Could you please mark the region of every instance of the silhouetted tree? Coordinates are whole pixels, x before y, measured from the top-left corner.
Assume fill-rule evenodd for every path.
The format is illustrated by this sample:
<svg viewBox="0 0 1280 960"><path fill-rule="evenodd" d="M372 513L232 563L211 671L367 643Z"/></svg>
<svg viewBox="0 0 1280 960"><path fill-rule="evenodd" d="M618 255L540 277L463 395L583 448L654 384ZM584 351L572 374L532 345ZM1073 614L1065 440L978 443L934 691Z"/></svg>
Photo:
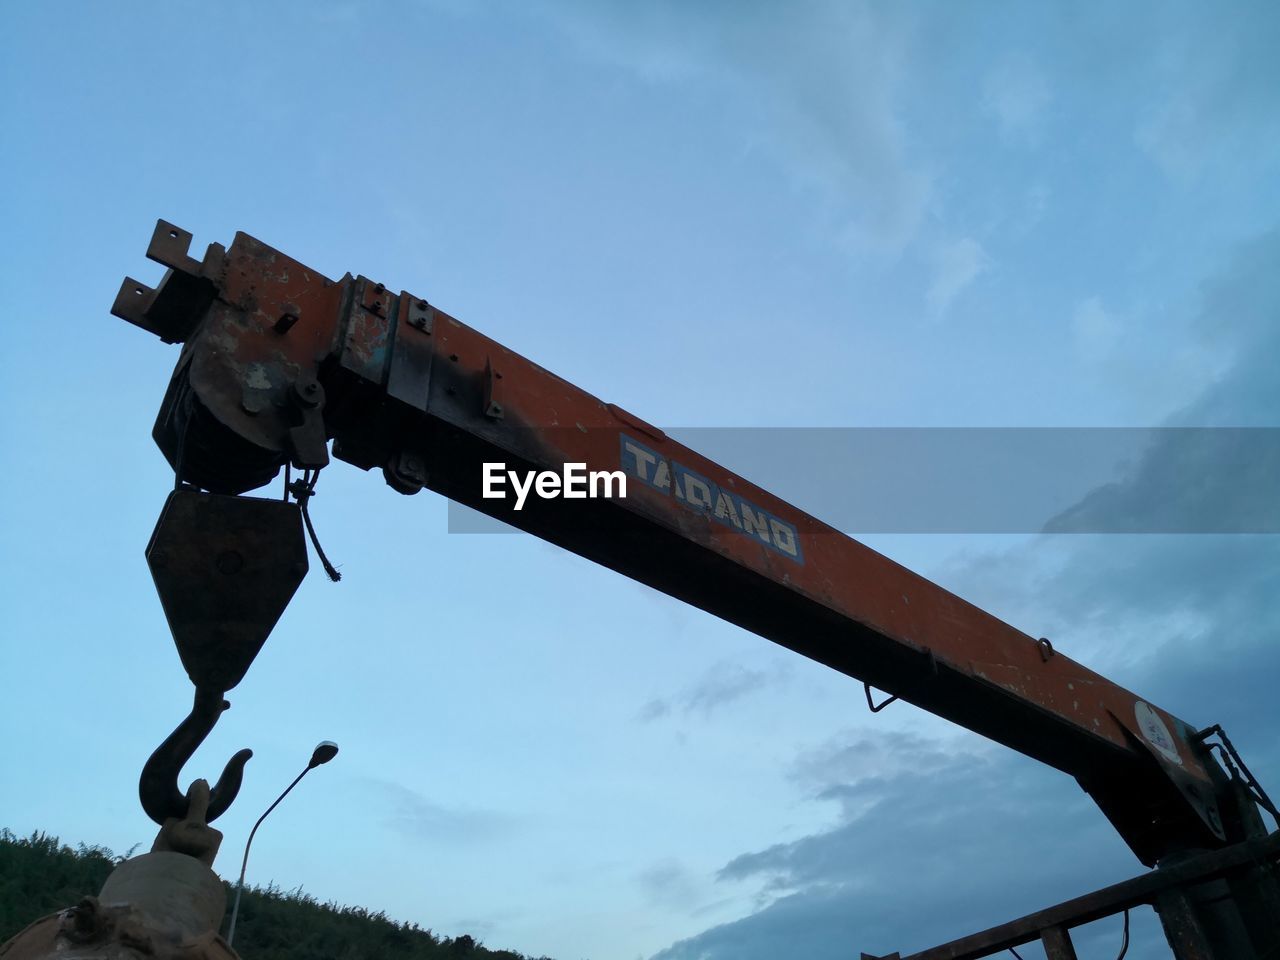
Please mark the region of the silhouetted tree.
<svg viewBox="0 0 1280 960"><path fill-rule="evenodd" d="M446 960L463 955L479 960L529 960L518 952L489 950L469 934L446 940L413 924L396 922L381 912L320 902L300 888L286 894L273 885L263 888L246 888L242 898L236 933L236 948L244 956L259 960ZM0 944L35 920L76 903L83 895L96 893L114 867L125 859L105 848L80 845L77 850L59 843L58 839L38 832L21 839L7 830L0 830ZM228 897L235 895L228 883Z"/></svg>

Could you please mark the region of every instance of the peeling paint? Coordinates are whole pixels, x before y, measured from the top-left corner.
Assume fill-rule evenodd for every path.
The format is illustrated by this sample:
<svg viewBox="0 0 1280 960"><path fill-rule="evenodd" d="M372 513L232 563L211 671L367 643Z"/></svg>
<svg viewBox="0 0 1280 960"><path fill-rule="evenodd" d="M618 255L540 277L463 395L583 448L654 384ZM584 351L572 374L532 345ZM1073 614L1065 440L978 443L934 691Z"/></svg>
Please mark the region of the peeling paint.
<svg viewBox="0 0 1280 960"><path fill-rule="evenodd" d="M245 378L246 386L251 389L269 389L272 385L265 367L262 363L255 362L247 365L245 373Z"/></svg>

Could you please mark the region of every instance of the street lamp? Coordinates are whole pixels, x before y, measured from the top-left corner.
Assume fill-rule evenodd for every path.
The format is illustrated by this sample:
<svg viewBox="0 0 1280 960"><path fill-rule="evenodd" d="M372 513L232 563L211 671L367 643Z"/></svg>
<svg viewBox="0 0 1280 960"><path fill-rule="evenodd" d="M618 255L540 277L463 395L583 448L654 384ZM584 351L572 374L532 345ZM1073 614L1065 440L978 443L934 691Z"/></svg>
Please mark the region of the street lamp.
<svg viewBox="0 0 1280 960"><path fill-rule="evenodd" d="M254 836L265 819L310 770L333 759L339 749L336 743L326 740L317 744L307 766L266 810L255 824L249 836L245 849L226 941L229 947L233 941L249 852Z"/></svg>

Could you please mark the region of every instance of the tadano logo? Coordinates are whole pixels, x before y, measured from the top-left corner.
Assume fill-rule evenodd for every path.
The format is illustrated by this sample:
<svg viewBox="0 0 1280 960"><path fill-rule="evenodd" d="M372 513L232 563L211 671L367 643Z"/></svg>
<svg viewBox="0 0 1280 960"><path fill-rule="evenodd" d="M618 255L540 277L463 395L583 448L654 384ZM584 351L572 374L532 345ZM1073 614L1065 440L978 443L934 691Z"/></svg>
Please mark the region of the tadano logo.
<svg viewBox="0 0 1280 960"><path fill-rule="evenodd" d="M674 460L670 460L631 437L621 434L621 463L624 470L649 486L669 494L687 508L704 514L722 525L743 533L764 546L798 563L804 563L797 527L789 522L753 504L734 492L717 485Z"/></svg>
<svg viewBox="0 0 1280 960"><path fill-rule="evenodd" d="M514 511L521 511L531 490L541 499L554 499L558 497L573 499L626 497L626 477L622 471L588 471L585 463L565 463L561 474L551 470L526 472L523 477L516 471L507 471L505 462L484 462L482 496L486 499L506 499L505 483L509 480L516 497Z"/></svg>

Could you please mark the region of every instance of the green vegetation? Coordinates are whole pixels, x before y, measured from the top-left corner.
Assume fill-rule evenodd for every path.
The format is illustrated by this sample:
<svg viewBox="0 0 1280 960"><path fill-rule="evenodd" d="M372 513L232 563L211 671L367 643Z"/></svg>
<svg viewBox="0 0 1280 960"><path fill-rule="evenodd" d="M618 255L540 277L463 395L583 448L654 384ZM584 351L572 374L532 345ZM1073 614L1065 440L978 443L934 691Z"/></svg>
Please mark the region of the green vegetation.
<svg viewBox="0 0 1280 960"><path fill-rule="evenodd" d="M490 950L468 935L445 939L415 925L394 922L383 913L319 902L300 891L289 893L272 888L246 888L241 901L235 948L248 960L440 960L465 956L478 960L528 960L522 955L508 950ZM76 903L84 894L96 894L113 868L125 858L101 847L79 846L76 850L41 832L21 839L7 830L0 830L0 944L7 940L36 919ZM235 888L228 883L228 904Z"/></svg>

